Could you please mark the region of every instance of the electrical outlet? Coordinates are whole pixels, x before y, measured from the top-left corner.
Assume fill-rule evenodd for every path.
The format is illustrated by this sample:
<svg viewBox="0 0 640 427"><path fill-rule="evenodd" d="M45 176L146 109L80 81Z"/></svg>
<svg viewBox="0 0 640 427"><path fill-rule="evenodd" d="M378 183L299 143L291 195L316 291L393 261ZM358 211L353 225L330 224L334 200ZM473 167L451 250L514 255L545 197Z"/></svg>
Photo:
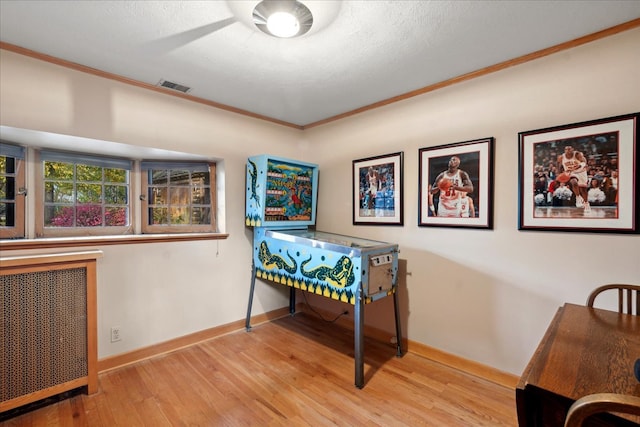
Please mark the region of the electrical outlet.
<svg viewBox="0 0 640 427"><path fill-rule="evenodd" d="M111 327L111 343L121 341L122 337L121 336L121 328L119 327Z"/></svg>

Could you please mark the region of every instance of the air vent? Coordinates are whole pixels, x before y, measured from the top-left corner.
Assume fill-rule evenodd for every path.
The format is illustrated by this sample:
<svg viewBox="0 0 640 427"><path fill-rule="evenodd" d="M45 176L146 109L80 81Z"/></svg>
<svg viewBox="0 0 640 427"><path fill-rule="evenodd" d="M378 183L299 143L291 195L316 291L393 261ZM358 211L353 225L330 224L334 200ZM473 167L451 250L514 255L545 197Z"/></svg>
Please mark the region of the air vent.
<svg viewBox="0 0 640 427"><path fill-rule="evenodd" d="M185 93L188 93L191 89L190 87L173 82L165 80L161 80L158 84L158 86L167 88Z"/></svg>

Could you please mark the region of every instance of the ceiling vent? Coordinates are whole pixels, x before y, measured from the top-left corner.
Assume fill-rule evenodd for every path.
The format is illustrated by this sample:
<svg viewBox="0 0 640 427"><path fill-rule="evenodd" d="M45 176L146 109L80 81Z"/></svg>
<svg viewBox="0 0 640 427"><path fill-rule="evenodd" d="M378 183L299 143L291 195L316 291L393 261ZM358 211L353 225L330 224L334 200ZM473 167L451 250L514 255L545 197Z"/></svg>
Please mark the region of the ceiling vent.
<svg viewBox="0 0 640 427"><path fill-rule="evenodd" d="M191 89L190 87L173 82L165 80L161 80L158 84L158 86L162 87L167 88L185 93L188 93Z"/></svg>

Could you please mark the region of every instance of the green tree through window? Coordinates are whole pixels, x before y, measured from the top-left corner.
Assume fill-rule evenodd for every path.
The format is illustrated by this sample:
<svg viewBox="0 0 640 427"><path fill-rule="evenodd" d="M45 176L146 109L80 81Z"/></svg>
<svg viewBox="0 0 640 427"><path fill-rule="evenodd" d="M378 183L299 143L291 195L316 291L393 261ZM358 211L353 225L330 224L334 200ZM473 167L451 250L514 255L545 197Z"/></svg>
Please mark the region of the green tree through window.
<svg viewBox="0 0 640 427"><path fill-rule="evenodd" d="M72 155L70 161L60 160L55 156L46 156L43 162L44 192L44 224L45 228L86 227L121 227L129 225L129 170L125 168L104 166L105 161L82 158L74 159ZM49 161L46 157L53 157Z"/></svg>

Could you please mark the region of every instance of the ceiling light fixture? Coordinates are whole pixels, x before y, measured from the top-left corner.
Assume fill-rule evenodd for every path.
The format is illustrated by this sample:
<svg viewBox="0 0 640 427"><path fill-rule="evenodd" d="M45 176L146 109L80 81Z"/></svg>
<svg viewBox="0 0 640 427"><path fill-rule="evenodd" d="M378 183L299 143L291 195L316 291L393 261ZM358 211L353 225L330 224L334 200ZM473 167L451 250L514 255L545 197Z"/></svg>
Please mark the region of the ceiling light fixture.
<svg viewBox="0 0 640 427"><path fill-rule="evenodd" d="M256 26L265 33L277 37L284 38L288 38L300 36L308 32L313 24L313 16L310 10L303 4L296 0L264 0L257 4L253 11L253 21Z"/></svg>

